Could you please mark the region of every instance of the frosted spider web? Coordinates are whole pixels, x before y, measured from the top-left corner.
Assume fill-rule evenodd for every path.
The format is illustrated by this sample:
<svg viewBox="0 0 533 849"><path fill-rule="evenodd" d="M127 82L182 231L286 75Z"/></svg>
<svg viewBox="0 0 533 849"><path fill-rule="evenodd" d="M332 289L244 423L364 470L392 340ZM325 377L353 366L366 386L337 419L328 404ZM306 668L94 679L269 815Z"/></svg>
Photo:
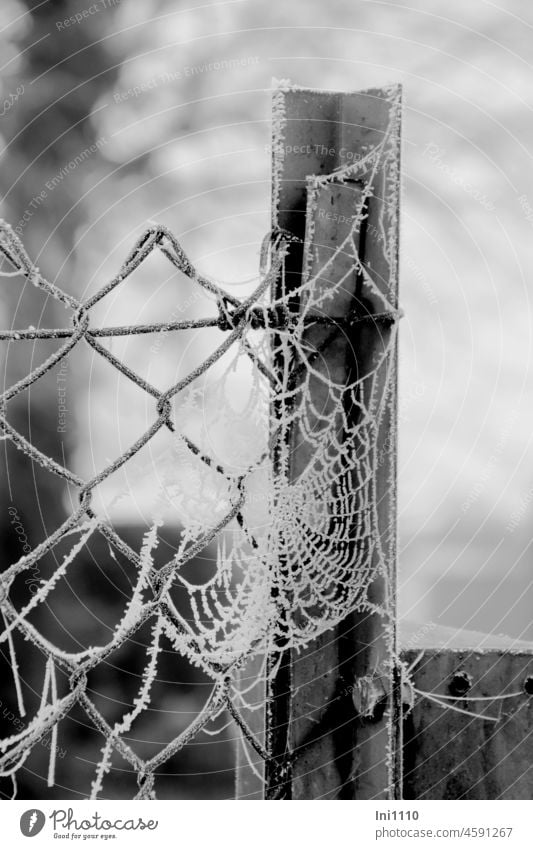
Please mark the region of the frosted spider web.
<svg viewBox="0 0 533 849"><path fill-rule="evenodd" d="M394 378L397 307L395 291L374 278L360 254L360 237L373 196L397 197L397 108L392 108L390 125L381 142L351 165L327 177L309 177L303 271L299 284L286 291L285 272L294 237L275 228L265 241L259 278L253 294L240 300L196 270L169 229L153 225L140 238L114 278L84 303L43 278L9 224L0 224L0 249L4 257L3 274L28 281L68 308L73 322L71 328L5 330L0 338L17 344L54 338L61 343L55 353L1 395L0 423L5 439L79 492L79 507L44 541L1 573L1 607L4 619L0 642L9 655L22 729L0 741L0 772L15 779L38 741L51 734L48 785L54 786L58 727L76 704L101 736L101 752L90 791L94 799L106 794L106 781L118 756L138 775L138 798L155 798L157 772L201 733L212 734L228 713L258 757L268 760L264 740L253 733L247 721L249 680L244 687L239 671L252 657L264 658L256 673L261 680L277 671L265 660L276 650L300 650L356 610L369 609L367 590L378 574L393 582L389 551L382 548L376 499L376 471L382 461L377 435ZM88 347L154 399L152 424L130 447L88 481L43 453L9 423L8 403L60 363L79 345ZM111 559L119 552L131 563L136 577L110 639L71 651L42 634L38 618L90 539L97 534L107 539ZM211 297L213 312L206 318L152 325L104 328L92 325L91 310L120 285L156 250ZM202 670L212 683L209 696L194 720L148 759L135 751L130 734L137 720L151 706L163 644ZM92 504L96 490L163 430L170 440L159 477L152 521L138 552L132 549ZM209 327L219 329L222 340L197 368L163 392L157 389L118 358L103 344L108 337L152 333L168 334ZM137 696L118 721L108 722L92 696L88 676L147 625L151 634ZM331 190L356 183L359 187L346 233L325 261L314 239L321 199ZM365 369L331 367L331 345L350 347L353 333L363 326L379 327L380 348ZM26 716L23 682L19 676L16 639L30 640L42 656L42 694L38 710ZM74 542L56 570L20 605L13 600L13 586L47 554L70 537ZM380 206L378 247L391 281L396 281L396 202ZM154 557L168 504L182 526L172 558L156 569ZM217 565L206 579L191 574L188 565L215 541ZM279 101L275 126L275 159L279 165L283 118ZM198 423L193 436L179 425L186 420ZM207 384L212 403L204 404ZM369 302L379 307L368 313Z"/></svg>

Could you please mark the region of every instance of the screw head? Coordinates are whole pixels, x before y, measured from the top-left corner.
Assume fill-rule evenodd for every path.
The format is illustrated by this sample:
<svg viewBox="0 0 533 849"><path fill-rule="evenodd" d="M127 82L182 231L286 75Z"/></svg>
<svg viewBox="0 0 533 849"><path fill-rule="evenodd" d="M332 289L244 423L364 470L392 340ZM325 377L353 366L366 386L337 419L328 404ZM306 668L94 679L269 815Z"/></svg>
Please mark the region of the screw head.
<svg viewBox="0 0 533 849"><path fill-rule="evenodd" d="M466 695L467 692L471 689L473 682L472 678L465 670L460 670L453 675L449 683L448 689L450 694L459 698Z"/></svg>
<svg viewBox="0 0 533 849"><path fill-rule="evenodd" d="M533 696L533 675L528 675L525 679L523 684L523 688L526 694L530 696Z"/></svg>

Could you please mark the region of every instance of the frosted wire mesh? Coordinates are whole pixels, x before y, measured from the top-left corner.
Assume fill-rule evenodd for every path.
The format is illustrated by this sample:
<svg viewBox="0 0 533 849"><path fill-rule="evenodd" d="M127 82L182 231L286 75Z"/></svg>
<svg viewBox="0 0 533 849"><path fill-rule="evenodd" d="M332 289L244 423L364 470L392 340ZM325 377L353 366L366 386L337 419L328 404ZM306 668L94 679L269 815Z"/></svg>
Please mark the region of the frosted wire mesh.
<svg viewBox="0 0 533 849"><path fill-rule="evenodd" d="M53 338L64 340L54 355L1 395L0 423L4 436L28 456L78 490L79 506L44 542L2 572L1 605L4 623L0 641L9 655L23 728L0 742L0 771L14 779L34 746L46 735L52 734L48 783L52 787L58 726L77 702L101 737L101 754L90 793L94 799L102 795L116 754L138 774L138 799L155 797L157 770L202 733L213 733L214 722L228 712L260 760L269 758L262 740L253 735L245 719L250 680L244 689L238 673L246 661L285 648L299 649L341 621L351 611L365 609L367 588L378 573L388 575L389 564L380 549L374 483L381 398L373 389L377 374L392 376L397 303L387 297L360 260L356 241L369 197L388 188L378 184L397 157L394 110L391 127L381 143L358 162L328 178L314 179L309 186L308 222L321 185L328 181L359 180L364 186L349 235L329 261L341 251L354 259L348 274L360 274L364 288L378 298L392 327L385 350L370 371L339 385L328 379L328 416L314 406L311 382L327 380L317 366L322 350L309 348L307 329L313 324L347 331L362 318L355 310L337 318L327 308L335 290L317 284L319 275L309 274L312 236L308 226L306 266L299 289L289 297L271 295L283 291L284 264L288 243L281 234L272 234L269 269L264 262L254 294L242 301L196 272L173 235L163 227L150 227L136 244L116 276L94 296L83 303L45 280L8 224L0 224L0 246L9 275L23 277L71 310L72 328L57 330L30 329L3 332L0 338L18 343ZM39 451L7 421L7 403L57 365L78 345L87 346L153 398L153 423L132 446L88 481ZM33 612L50 598L89 539L98 534L132 563L137 578L110 641L69 653L46 638L31 621ZM167 499L180 506L181 533L174 556L162 567L154 568L153 557L163 519L156 511L139 551L132 550L92 505L95 490L165 428L173 444L171 462L190 469L197 482L196 497L189 487L167 483L163 469L158 496L162 510ZM152 251L161 251L173 265L212 296L213 314L207 318L147 326L100 328L92 326L91 311L102 298L123 284ZM212 680L211 692L193 722L149 759L142 759L127 738L135 722L151 703L163 638ZM114 356L102 342L108 337L141 333L173 333L201 327L218 327L223 340L201 365L162 393ZM89 694L88 674L148 623L152 634L137 698L118 722L109 725ZM205 432L224 426L243 436L234 460L223 465L205 450L206 440L194 441L179 430L174 403L181 409L201 413ZM17 632L37 646L42 656L42 698L36 714L26 717L13 633ZM63 540L73 538L71 551L24 605L17 608L11 598L12 585ZM215 540L217 547L216 570L204 583L193 583L183 567ZM396 226L394 206L385 205L381 223L380 245L395 280ZM310 459L296 481L289 478L290 457L295 433ZM203 408L203 381L220 362L225 366L216 376L217 402L210 413ZM252 385L244 404L235 404L234 375L241 366L252 372ZM174 601L177 588L188 597L190 615L184 616ZM190 508L193 496L203 502L204 510ZM360 409L356 419L347 415L347 407ZM263 662L259 675L264 677L269 666ZM260 437L247 440L251 427Z"/></svg>

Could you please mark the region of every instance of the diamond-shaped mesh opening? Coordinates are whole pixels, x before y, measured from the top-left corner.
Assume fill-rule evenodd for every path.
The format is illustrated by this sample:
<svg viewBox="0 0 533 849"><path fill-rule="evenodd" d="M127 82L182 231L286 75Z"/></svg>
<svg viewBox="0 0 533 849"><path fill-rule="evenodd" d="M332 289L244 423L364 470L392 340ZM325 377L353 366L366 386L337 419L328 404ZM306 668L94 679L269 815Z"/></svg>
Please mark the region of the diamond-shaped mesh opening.
<svg viewBox="0 0 533 849"><path fill-rule="evenodd" d="M121 736L141 758L147 759L158 752L179 734L185 731L200 710L214 684L208 676L184 657L177 657L169 641L161 637L149 699L140 711L134 711L140 691L144 685L145 674L154 644L154 623L147 622L133 638L112 653L89 674L87 692L98 711L111 726L120 724L128 714L132 717Z"/></svg>
<svg viewBox="0 0 533 849"><path fill-rule="evenodd" d="M97 532L80 542L80 532L59 540L51 551L14 579L12 597L19 611L27 611L24 615L28 622L34 625L44 637L65 652L78 653L96 645L103 645L112 639L118 621L129 601L137 578L136 568L126 556ZM40 592L44 599L37 605L31 605ZM72 555L73 547L78 549L66 569L64 565ZM44 597L43 590L49 588Z"/></svg>

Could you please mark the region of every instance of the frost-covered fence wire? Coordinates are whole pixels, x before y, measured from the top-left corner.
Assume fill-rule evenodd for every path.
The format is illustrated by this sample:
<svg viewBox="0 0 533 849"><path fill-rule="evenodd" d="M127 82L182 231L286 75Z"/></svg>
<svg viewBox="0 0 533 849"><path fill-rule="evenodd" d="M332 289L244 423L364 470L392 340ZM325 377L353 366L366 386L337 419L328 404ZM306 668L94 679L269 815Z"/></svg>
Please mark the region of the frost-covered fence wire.
<svg viewBox="0 0 533 849"><path fill-rule="evenodd" d="M118 756L129 764L138 777L138 798L154 797L157 771L201 733L213 733L217 721L227 710L246 741L246 750L268 765L274 756L264 735L251 730L249 693L253 687L238 672L253 657L266 659L257 670L258 679L274 680L279 670L269 659L286 650L301 650L354 612L373 608L366 592L377 575L390 579L390 564L381 549L375 486L379 429L383 411L383 382L394 378L397 305L361 259L360 236L373 195L385 192L397 154L397 110L392 109L390 130L356 162L332 179L344 184L357 182L353 213L343 238L322 262L313 243L313 226L306 231L304 270L297 286L284 287L286 257L294 237L276 228L265 241L258 284L250 297L240 300L197 272L170 230L151 226L137 242L115 277L83 303L45 279L9 225L0 223L0 250L5 260L2 275L24 278L71 311L71 327L2 330L0 339L17 344L57 339L58 350L0 396L0 428L17 449L77 490L78 504L60 528L1 574L1 607L5 623L0 640L9 655L23 729L0 741L0 772L14 779L38 741L52 734L48 784L53 785L58 725L79 704L103 741L90 795L105 793L105 781ZM137 440L89 481L43 453L9 423L9 403L64 360L80 344L88 347L154 400L153 422ZM190 464L213 497L211 510L200 518L187 510L174 556L156 569L153 558L163 520L157 512L138 552L129 546L93 506L94 492L164 429L170 433L177 462ZM42 634L34 620L93 535L100 535L133 566L136 576L130 596L108 642L69 652ZM205 318L134 326L94 327L90 311L133 273L154 250L158 250L182 273L211 296L215 314ZM130 741L131 728L151 703L163 639L212 680L211 692L194 720L148 759L140 756ZM217 327L224 337L203 362L165 391L158 390L104 346L105 338ZM119 721L108 723L92 696L87 676L146 625L151 627L151 640L137 697ZM226 362L216 379L219 403L207 426L223 417L230 432L252 420L263 435L238 463L225 465L208 451L209 441L195 441L181 430L176 410L204 411L201 378ZM339 376L321 371L323 354L342 332L347 337L365 324L380 329L381 351L364 367ZM42 695L38 711L27 719L17 661L16 633L29 641L43 654ZM39 560L72 537L76 540L53 574L20 606L12 601L16 584ZM395 209L384 207L379 212L381 271L396 262ZM217 567L210 577L195 582L185 568L214 541L217 545ZM231 376L244 360L253 378L246 403L238 409L231 402ZM307 459L295 479L290 457L296 446ZM316 218L320 179L310 187L309 211ZM316 406L316 384L322 385L328 403ZM343 274L329 274L339 256L343 256ZM337 315L329 306L340 298L345 308ZM189 496L185 486L177 499L182 504ZM186 614L177 596L188 598ZM346 297L355 278L358 291ZM163 476L161 499L169 493ZM308 330L323 327L317 339Z"/></svg>
<svg viewBox="0 0 533 849"><path fill-rule="evenodd" d="M46 658L41 709L22 732L1 741L1 774L15 776L36 743L51 731L56 735L58 723L77 701L84 707L89 718L106 738L104 757L97 779L98 785L108 767L109 755L115 747L139 774L140 798L152 792L154 769L180 749L226 707L244 732L243 724L231 700L231 673L239 658L210 664L190 629L178 613L169 593L176 564L187 562L206 547L235 518L242 524L243 486L244 475L232 479L233 503L217 524L192 541L185 538L180 553L160 571L153 570L151 553L157 542L157 522L146 537L141 553L131 550L108 523L101 521L91 507L93 490L141 450L162 427L176 434L170 400L200 377L235 344L240 343L261 373L269 374L245 338L247 328L264 326L269 319L269 308L255 310L275 275L279 274L284 248L279 249L271 273L264 276L254 294L242 302L195 272L174 236L163 227L150 227L138 241L116 276L93 297L82 303L45 279L29 258L18 236L8 224L0 221L0 250L12 270L0 272L3 277L22 277L72 310L72 328L4 330L0 334L0 340L19 342L39 340L65 340L58 350L19 382L2 392L0 426L5 436L31 459L78 489L79 507L61 526L29 554L7 568L1 576L1 604L6 627L0 638L9 647L20 714L25 713L13 639L15 629L41 648ZM7 403L32 385L67 357L79 342L89 346L155 400L156 417L152 426L130 447L91 480L85 480L40 451L10 425L7 415ZM45 601L92 534L99 532L138 569L138 583L110 644L71 655L45 640L28 621L29 614ZM198 720L149 762L141 761L119 735L127 731L147 700L162 632L180 648L184 642L198 655L202 665L219 679ZM155 249L160 249L172 264L215 297L218 315L204 319L145 325L95 328L90 325L90 309L125 280ZM116 336L167 332L212 326L228 332L222 343L201 365L165 392L160 392L115 357L98 339ZM137 631L142 624L153 617L156 621L153 644L138 702L119 728L109 727L87 696L87 673ZM8 595L16 578L29 570L62 539L77 532L81 537L52 578L43 584L22 610L15 609ZM224 477L225 471L208 457L186 436L179 435L189 453ZM61 698L57 691L56 668L68 674L68 692ZM52 760L57 747L52 745Z"/></svg>

